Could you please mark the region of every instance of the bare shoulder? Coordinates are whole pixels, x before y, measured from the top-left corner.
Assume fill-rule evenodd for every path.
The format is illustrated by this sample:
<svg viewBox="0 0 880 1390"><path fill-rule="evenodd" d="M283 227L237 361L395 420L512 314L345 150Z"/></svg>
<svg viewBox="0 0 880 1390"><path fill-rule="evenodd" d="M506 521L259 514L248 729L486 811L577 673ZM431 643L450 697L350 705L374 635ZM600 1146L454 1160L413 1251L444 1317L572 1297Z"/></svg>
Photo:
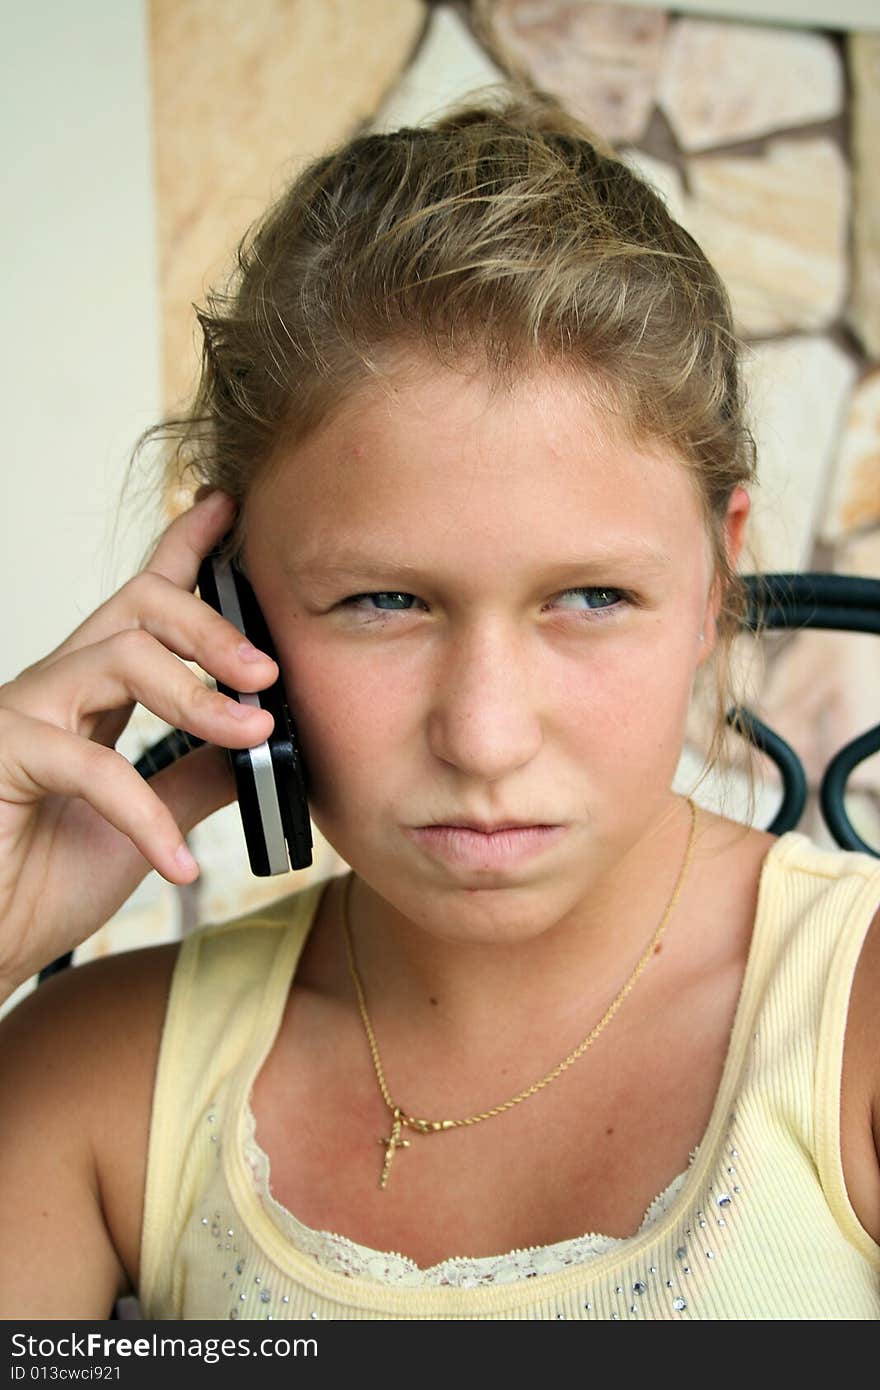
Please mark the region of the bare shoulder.
<svg viewBox="0 0 880 1390"><path fill-rule="evenodd" d="M853 979L845 1039L842 1082L841 1113L842 1159L849 1198L860 1222L876 1242L880 1243L880 1029L880 913L878 909L867 932Z"/></svg>
<svg viewBox="0 0 880 1390"><path fill-rule="evenodd" d="M702 898L704 907L711 903L717 918L717 905L725 902L727 915L733 934L747 949L751 941L764 867L768 856L778 843L778 836L763 830L734 821L701 807L699 813L693 865L691 871L698 896Z"/></svg>
<svg viewBox="0 0 880 1390"><path fill-rule="evenodd" d="M45 1229L46 1236L30 1262L34 1279L62 1278L69 1260L82 1267L82 1241L90 1251L100 1288L83 1294L88 1306L78 1304L72 1265L70 1303L66 1286L48 1311L34 1316L107 1316L97 1301L136 1289L152 1094L169 989L179 942L107 957L56 975L23 1000L0 1024L0 1111L15 1121L0 1152L0 1172L18 1193L24 1180L35 1205L21 1236ZM33 1309L32 1295L21 1293L25 1305ZM4 1225L19 1217L5 1210ZM21 1304L13 1316L28 1315Z"/></svg>

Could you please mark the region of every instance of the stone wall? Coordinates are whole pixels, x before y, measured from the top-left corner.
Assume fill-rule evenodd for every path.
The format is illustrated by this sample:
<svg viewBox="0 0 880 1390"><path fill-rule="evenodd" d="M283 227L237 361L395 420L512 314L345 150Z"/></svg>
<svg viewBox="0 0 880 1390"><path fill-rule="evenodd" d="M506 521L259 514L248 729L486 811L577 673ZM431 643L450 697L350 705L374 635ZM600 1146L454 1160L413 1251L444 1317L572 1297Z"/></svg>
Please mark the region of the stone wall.
<svg viewBox="0 0 880 1390"><path fill-rule="evenodd" d="M656 186L724 275L748 351L747 372L761 467L745 568L831 571L880 577L880 191L876 153L880 128L880 34L848 34L691 18L660 10L559 0L481 0L453 5L410 0L249 0L151 0L153 103L166 399L171 406L187 395L197 359L191 305L227 266L230 249L268 200L303 163L356 131L426 121L466 92L516 76L557 94ZM803 754L812 786L834 750L876 721L880 644L868 636L801 632L745 642L738 658L748 669L757 708ZM191 838L204 872L196 887L179 893L152 873L122 912L80 951L79 958L177 936L197 921L216 920L345 868L318 836L315 866L307 873L261 881L250 878L236 806L206 821ZM849 810L864 837L880 847L880 758L874 757L853 776ZM132 756L164 730L140 710L125 745ZM768 824L778 799L775 773L767 768L756 820ZM698 765L705 731L696 712L681 777ZM830 844L812 801L802 830ZM706 804L720 804L720 787L705 787Z"/></svg>

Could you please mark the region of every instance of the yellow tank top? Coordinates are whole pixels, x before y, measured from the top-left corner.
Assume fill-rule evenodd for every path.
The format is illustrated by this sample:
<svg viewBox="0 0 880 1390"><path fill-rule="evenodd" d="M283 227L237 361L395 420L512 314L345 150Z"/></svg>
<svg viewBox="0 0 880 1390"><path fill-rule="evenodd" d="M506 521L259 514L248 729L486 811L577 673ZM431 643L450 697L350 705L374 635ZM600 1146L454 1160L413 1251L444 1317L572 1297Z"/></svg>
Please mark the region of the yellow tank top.
<svg viewBox="0 0 880 1390"><path fill-rule="evenodd" d="M693 1162L660 1216L628 1240L555 1272L474 1287L406 1287L329 1270L291 1243L261 1200L247 1156L250 1089L277 1035L296 965L323 889L321 883L229 923L204 927L182 943L169 996L153 1100L142 1240L140 1301L145 1318L160 1319L594 1319L874 1319L880 1317L880 1249L860 1225L847 1196L840 1159L840 1076L849 993L864 936L880 903L880 863L865 855L819 849L797 831L779 837L764 860L749 957L714 1110Z"/></svg>

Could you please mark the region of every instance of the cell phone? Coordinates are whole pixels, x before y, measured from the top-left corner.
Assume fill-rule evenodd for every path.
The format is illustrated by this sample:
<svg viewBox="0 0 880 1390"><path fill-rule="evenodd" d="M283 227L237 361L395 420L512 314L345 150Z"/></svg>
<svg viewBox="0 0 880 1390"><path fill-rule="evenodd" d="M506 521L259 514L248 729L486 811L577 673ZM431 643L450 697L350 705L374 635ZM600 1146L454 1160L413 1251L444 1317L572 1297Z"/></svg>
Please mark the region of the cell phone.
<svg viewBox="0 0 880 1390"><path fill-rule="evenodd" d="M236 783L238 800L251 869L255 876L268 876L308 867L312 862L312 831L307 797L308 780L286 691L280 677L271 687L255 693L239 692L217 680L217 688L228 697L249 705L270 710L276 722L268 740L252 748L226 749ZM233 562L219 559L222 544L201 563L197 581L201 598L236 626L246 638L277 661L277 655L263 615L248 579Z"/></svg>

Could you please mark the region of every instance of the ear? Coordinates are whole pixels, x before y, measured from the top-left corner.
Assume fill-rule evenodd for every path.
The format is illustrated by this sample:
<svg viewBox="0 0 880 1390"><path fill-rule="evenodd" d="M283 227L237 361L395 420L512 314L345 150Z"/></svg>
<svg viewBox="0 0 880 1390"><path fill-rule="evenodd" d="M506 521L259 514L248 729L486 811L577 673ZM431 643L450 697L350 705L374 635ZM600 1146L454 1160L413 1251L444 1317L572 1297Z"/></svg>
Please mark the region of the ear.
<svg viewBox="0 0 880 1390"><path fill-rule="evenodd" d="M728 560L731 568L735 569L740 555L745 537L746 524L750 512L751 502L749 495L744 488L737 486L731 495L725 519L725 534Z"/></svg>
<svg viewBox="0 0 880 1390"><path fill-rule="evenodd" d="M745 538L746 525L750 511L751 500L744 488L738 486L732 491L723 525L724 539L729 566L736 569ZM710 655L715 646L717 638L717 618L720 605L720 580L716 577L710 588L704 618L703 633L704 641L700 642L697 665L701 665Z"/></svg>

